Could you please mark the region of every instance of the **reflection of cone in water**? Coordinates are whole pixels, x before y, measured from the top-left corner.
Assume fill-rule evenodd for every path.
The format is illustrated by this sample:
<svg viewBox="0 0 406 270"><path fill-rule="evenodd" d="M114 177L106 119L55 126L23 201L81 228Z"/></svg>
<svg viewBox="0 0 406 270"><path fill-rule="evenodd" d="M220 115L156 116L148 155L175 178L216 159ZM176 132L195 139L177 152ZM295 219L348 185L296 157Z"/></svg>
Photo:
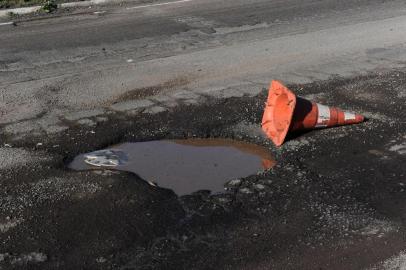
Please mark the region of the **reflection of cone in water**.
<svg viewBox="0 0 406 270"><path fill-rule="evenodd" d="M241 141L226 139L216 138L200 139L194 138L196 139L174 140L174 142L179 144L205 147L209 146L212 147L214 146L231 147L235 148L243 152L255 155L261 157L261 164L264 170L270 169L275 165L275 161L271 155L268 149L257 145L248 143Z"/></svg>
<svg viewBox="0 0 406 270"><path fill-rule="evenodd" d="M286 87L278 81L272 81L269 91L268 97L262 121L262 128L268 137L278 146L282 145L288 132L293 131L326 127L359 123L364 121L364 116L343 111L337 108L329 107L298 97Z"/></svg>
<svg viewBox="0 0 406 270"><path fill-rule="evenodd" d="M275 161L268 159L263 158L261 163L264 170L267 170L271 168L275 165Z"/></svg>

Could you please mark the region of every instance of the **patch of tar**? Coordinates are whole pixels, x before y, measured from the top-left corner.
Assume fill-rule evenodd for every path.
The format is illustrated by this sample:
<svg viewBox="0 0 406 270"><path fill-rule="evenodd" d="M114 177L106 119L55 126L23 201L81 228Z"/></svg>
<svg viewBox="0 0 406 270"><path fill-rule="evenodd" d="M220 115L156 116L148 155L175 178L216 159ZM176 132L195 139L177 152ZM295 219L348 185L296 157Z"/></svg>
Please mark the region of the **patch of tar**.
<svg viewBox="0 0 406 270"><path fill-rule="evenodd" d="M144 99L148 97L154 96L161 93L170 91L177 88L186 85L191 81L185 77L178 77L158 85L130 90L122 94L112 98L106 105L111 105L124 102L131 100L137 100Z"/></svg>

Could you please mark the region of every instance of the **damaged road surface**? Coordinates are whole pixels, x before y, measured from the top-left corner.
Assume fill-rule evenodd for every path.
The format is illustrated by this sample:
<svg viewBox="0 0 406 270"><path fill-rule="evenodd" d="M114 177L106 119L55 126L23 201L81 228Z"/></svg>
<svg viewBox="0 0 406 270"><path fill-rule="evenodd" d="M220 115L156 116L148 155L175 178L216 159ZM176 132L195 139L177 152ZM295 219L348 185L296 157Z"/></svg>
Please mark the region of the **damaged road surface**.
<svg viewBox="0 0 406 270"><path fill-rule="evenodd" d="M69 164L69 168L80 170L89 170L101 167L132 172L146 180L152 185L172 189L176 194L181 195L189 194L201 190L209 190L213 193L224 192L224 183L229 179L249 176L262 170L271 168L274 162L270 152L265 148L252 144L224 139L187 139L185 140L160 140L122 144L105 149L78 156Z"/></svg>
<svg viewBox="0 0 406 270"><path fill-rule="evenodd" d="M267 91L264 87L258 95L217 99L203 96L204 102L173 107L164 112L111 113L85 118L98 124L90 126L69 122L67 131L51 136L32 136L17 140L4 134L1 139L9 144L0 148L3 159L0 165L0 204L0 265L2 269L275 269L405 269L406 220L405 170L406 138L405 129L406 69L350 78L338 78L314 83L289 85L298 95L326 104L358 111L368 117L368 121L362 124L312 131L305 134L292 134L281 148L274 148L259 129ZM89 152L120 143L185 138L225 138L252 143L268 148L278 162L273 168L244 178L228 179L225 192L214 194L203 190L178 197L172 190L153 186L133 173L105 169L86 171L73 171L66 166L79 154Z"/></svg>
<svg viewBox="0 0 406 270"><path fill-rule="evenodd" d="M406 2L402 0L249 0L136 1L63 9L50 14L36 14L0 18L0 269L247 269L405 270L406 261L406 131L406 38ZM299 97L364 115L368 120L360 124L289 134L281 148L275 148L260 128L269 82L274 79L282 81ZM74 170L69 166L82 155L119 146L159 144L176 141L180 150L199 148L203 139L211 148L226 147L231 154L192 155L209 167L199 166L200 172L186 163L193 161L185 156L164 156L179 151L155 152L162 162L148 162L149 170L128 151L128 167L121 170L94 167L90 170ZM164 182L156 169L165 159L183 164L165 170L174 176L168 184ZM228 161L241 154L250 156L250 160ZM183 166L188 167L188 176L179 170Z"/></svg>

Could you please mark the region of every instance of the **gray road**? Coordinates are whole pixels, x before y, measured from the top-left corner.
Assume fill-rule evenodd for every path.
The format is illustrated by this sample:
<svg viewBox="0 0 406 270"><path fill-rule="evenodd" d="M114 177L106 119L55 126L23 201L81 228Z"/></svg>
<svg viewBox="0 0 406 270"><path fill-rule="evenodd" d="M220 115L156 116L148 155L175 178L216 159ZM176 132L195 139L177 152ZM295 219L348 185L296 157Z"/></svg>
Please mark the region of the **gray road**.
<svg viewBox="0 0 406 270"><path fill-rule="evenodd" d="M16 26L0 25L0 269L270 269L333 269L404 270L406 260L405 167L406 1L338 0L266 0L240 1L189 0L169 3L154 1L134 2L61 11L47 16L27 16L17 19ZM152 186L135 175L105 170L74 172L66 166L76 155L122 142L167 139L181 139L186 137L234 138L264 146L273 151L277 165L271 170L227 183L230 192L212 195L204 191L178 197L170 190ZM261 132L260 125L267 84L273 78L289 83L296 94L321 103L359 112L369 118L361 124L292 135L281 148L275 148Z"/></svg>
<svg viewBox="0 0 406 270"><path fill-rule="evenodd" d="M271 79L278 79L287 82L306 82L327 78L333 75L353 75L376 69L403 65L406 59L406 3L402 1L300 1L296 0L282 1L229 1L196 0L155 6L138 6L130 2L123 5L74 10L73 14L56 18L24 20L15 26L1 26L0 31L0 61L1 125L20 123L17 128L10 126L5 130L12 134L29 130L62 130L60 119L66 113L89 109L125 110L137 108L137 104L117 104L125 93L134 94L139 89L144 89L144 96L148 96L148 89L158 89L161 94L159 101L168 101L167 92L178 92L192 100L199 94L218 95L218 91L237 86L241 92L252 92L252 85L266 86ZM32 121L21 124L23 120L40 118L44 119L39 126ZM94 14L96 10L105 13Z"/></svg>

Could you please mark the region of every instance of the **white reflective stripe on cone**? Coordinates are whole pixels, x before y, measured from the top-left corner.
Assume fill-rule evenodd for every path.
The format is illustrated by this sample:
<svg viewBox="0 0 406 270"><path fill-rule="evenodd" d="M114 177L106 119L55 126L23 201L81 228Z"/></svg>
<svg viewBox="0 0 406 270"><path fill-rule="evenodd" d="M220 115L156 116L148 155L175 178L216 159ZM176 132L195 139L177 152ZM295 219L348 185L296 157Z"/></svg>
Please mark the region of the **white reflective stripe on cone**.
<svg viewBox="0 0 406 270"><path fill-rule="evenodd" d="M330 121L330 108L327 106L316 103L318 108L318 117L317 122L315 127L326 127L328 122Z"/></svg>
<svg viewBox="0 0 406 270"><path fill-rule="evenodd" d="M356 120L356 115L352 113L348 112L344 112L344 119L345 121L350 120Z"/></svg>

